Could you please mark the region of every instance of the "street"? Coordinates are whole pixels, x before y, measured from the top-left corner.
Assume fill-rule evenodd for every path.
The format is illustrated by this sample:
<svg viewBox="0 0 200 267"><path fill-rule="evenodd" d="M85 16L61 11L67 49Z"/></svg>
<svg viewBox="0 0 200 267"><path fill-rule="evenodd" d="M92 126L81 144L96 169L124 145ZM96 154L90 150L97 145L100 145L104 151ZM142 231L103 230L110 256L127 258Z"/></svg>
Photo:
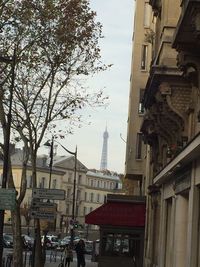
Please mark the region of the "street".
<svg viewBox="0 0 200 267"><path fill-rule="evenodd" d="M55 252L51 250L47 250L46 258L46 262L45 267L57 267L60 263L62 260L63 256L62 252L57 252L55 255ZM86 253L85 257L86 263L86 267L97 267L98 264L95 262L91 262L91 255L87 255ZM30 253L29 251L25 253L24 254L24 266L29 267L30 265L30 260L29 262L30 257ZM76 254L77 253L73 252L73 261L70 265L70 267L76 267L77 263ZM4 256L6 260L7 256L7 255L12 254L13 249L4 249Z"/></svg>

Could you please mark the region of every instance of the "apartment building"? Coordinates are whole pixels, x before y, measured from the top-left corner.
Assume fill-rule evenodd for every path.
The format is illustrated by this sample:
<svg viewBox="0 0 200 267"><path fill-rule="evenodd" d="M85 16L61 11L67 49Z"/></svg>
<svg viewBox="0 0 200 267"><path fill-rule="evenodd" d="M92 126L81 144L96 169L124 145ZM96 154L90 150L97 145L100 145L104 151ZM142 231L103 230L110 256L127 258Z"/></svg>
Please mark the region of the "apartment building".
<svg viewBox="0 0 200 267"><path fill-rule="evenodd" d="M149 67L142 104L145 110L140 128L146 148L144 156L146 163L141 167L143 172L143 183L147 193L146 216L146 225L144 255L144 267L152 266L179 267L196 267L200 266L200 174L200 162L199 158L200 148L200 103L199 68L200 64L199 51L199 10L200 2L189 0L150 0L149 5L152 10L150 38L152 46L152 56ZM140 9L144 9L144 1L138 0L136 6L135 25L141 25L143 18L139 15ZM138 104L138 98L133 98L130 94L130 100L133 116L130 123L136 124L137 119L136 108ZM135 143L137 132L128 130L128 146L131 142L130 138ZM139 52L133 49L133 57L138 58ZM137 166L134 158L130 158L133 168ZM132 71L133 81L139 77ZM134 33L140 35L141 31Z"/></svg>
<svg viewBox="0 0 200 267"><path fill-rule="evenodd" d="M126 191L127 194L136 195L140 195L144 194L144 190L142 182L145 176L144 170L145 162L145 147L142 141L142 134L140 129L144 114L144 106L142 102L144 91L148 77L149 70L149 66L151 61L152 41L153 35L152 37L151 23L152 19L151 14L151 8L147 0L140 0L135 2L135 14L133 36L132 62L131 67L130 84L129 107L128 113L127 134L126 154L125 171L125 182L127 190Z"/></svg>
<svg viewBox="0 0 200 267"><path fill-rule="evenodd" d="M70 222L72 217L73 201L75 170L75 160L73 155L63 156L54 155L53 165L51 171L49 167L49 158L45 155L40 155L37 159L37 187L42 188L60 189L65 190L65 200L54 200L53 202L57 204L56 215L56 225L51 220L49 224L47 220L41 220L41 226L43 230L50 227L51 231L55 231L64 235L68 234L70 231ZM108 193L121 192L122 185L119 176L111 172L104 173L94 170L88 171L87 167L84 165L77 159L76 166L76 178L74 211L75 219L77 222L77 226L76 233L82 233L84 236L88 230L89 230L85 224L85 215L103 204ZM29 164L27 168L27 188L25 197L21 206L22 210L21 209L22 217L21 215L23 229L33 232L33 219L30 215L30 209L33 198L32 195L33 186L31 165ZM23 151L17 148L12 156L12 168L14 181L16 189L19 193L20 189L22 170L22 159ZM6 211L5 222L9 227L11 221L11 216L9 211ZM0 186L3 172L3 162L0 160ZM97 228L93 227L93 231Z"/></svg>

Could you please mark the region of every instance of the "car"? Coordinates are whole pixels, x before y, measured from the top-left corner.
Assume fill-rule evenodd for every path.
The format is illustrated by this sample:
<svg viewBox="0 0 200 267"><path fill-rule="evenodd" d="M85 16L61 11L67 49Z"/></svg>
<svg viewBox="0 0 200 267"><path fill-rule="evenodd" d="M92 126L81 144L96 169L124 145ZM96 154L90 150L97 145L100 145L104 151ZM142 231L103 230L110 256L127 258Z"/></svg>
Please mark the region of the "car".
<svg viewBox="0 0 200 267"><path fill-rule="evenodd" d="M13 236L9 234L5 234L4 232L3 237L3 247L6 248L13 248Z"/></svg>
<svg viewBox="0 0 200 267"><path fill-rule="evenodd" d="M54 249L59 246L59 240L57 236L53 235L47 235L46 238L46 248L53 249ZM42 246L44 243L44 236L42 236L41 238Z"/></svg>
<svg viewBox="0 0 200 267"><path fill-rule="evenodd" d="M23 248L28 250L32 250L34 245L34 238L25 234L23 234L22 237L22 242Z"/></svg>
<svg viewBox="0 0 200 267"><path fill-rule="evenodd" d="M71 237L69 236L64 237L62 240L61 238L60 245L61 247L65 247L66 245L70 243L71 239Z"/></svg>

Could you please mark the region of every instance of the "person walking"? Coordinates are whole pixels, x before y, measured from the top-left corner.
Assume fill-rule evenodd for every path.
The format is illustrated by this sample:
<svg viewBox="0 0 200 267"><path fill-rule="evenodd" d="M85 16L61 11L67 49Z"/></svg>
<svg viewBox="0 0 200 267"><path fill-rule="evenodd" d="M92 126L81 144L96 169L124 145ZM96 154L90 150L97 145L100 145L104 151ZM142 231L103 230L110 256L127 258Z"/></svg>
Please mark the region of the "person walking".
<svg viewBox="0 0 200 267"><path fill-rule="evenodd" d="M73 252L71 248L70 244L67 244L64 250L64 267L70 267L70 262L73 261Z"/></svg>
<svg viewBox="0 0 200 267"><path fill-rule="evenodd" d="M81 239L80 239L75 248L75 249L77 256L77 267L85 267L85 244L83 240Z"/></svg>

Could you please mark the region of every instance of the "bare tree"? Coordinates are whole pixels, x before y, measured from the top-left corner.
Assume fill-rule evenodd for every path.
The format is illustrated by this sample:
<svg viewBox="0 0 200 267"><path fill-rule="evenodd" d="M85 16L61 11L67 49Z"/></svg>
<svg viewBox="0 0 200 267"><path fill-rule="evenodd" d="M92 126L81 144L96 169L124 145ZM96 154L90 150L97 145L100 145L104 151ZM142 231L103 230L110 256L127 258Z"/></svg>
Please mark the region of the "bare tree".
<svg viewBox="0 0 200 267"><path fill-rule="evenodd" d="M69 128L60 128L60 121L65 121L66 126L71 122L80 122L81 116L78 111L88 106L99 106L104 105L108 97L104 97L102 91L96 92L97 91L89 92L81 82L83 77L106 70L108 66L102 64L98 42L102 35L102 27L100 23L95 20L97 14L90 9L88 0L9 0L0 5L1 15L0 22L0 48L1 54L9 58L15 49L15 77L12 110L12 133L16 141L22 141L23 143L25 154L23 165L24 170L21 185L21 189L17 198L17 209L12 213L13 231L16 242L14 242L14 266L18 266L22 265L22 258L17 243L19 241L20 229L20 206L26 191L26 169L28 158L30 156L32 167L33 187L37 187L36 166L36 159L38 151L45 134L50 132L54 135L64 137ZM1 88L0 109L0 115L2 127L6 124L9 105L9 85L11 81L11 70L10 65L5 62L0 65L1 71L0 84ZM43 265L42 261L39 222L36 222L38 231L37 238L37 247L34 266L39 267ZM9 186L14 188L14 182L10 173Z"/></svg>

